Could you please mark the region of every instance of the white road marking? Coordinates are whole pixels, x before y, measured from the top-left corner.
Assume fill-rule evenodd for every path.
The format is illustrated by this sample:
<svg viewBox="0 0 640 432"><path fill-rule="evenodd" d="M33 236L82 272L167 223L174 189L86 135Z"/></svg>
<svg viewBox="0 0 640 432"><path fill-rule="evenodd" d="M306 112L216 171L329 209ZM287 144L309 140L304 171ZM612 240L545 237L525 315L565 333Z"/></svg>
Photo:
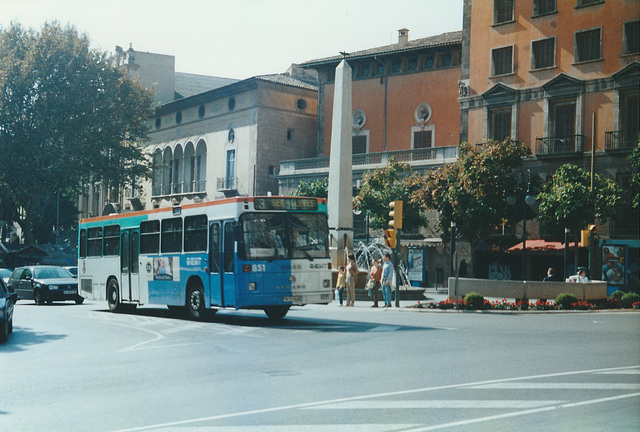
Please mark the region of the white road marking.
<svg viewBox="0 0 640 432"><path fill-rule="evenodd" d="M598 374L609 375L640 375L640 369L632 369L628 370L618 370L612 371L598 372Z"/></svg>
<svg viewBox="0 0 640 432"><path fill-rule="evenodd" d="M395 400L376 400L374 401L360 401L342 402L338 404L330 404L314 407L304 408L308 410L327 409L528 409L552 405L557 405L565 402L558 400L405 400L401 401Z"/></svg>
<svg viewBox="0 0 640 432"><path fill-rule="evenodd" d="M552 390L632 390L640 390L640 384L616 383L532 383L514 383L496 383L467 387L474 389L502 389L506 390L513 389L518 390L522 389L527 390L535 390L539 389Z"/></svg>
<svg viewBox="0 0 640 432"><path fill-rule="evenodd" d="M190 425L197 423L268 413L313 407L318 407L329 404L336 404L344 402L363 400L429 392L441 390L474 387L488 384L557 377L598 373L611 371L634 370L640 368L639 366L621 367L596 369L555 373L484 381L472 383L455 384L414 389L365 395L314 402L296 404L216 415L189 419L118 430L112 432L136 432L171 427ZM610 401L627 398L640 396L640 392L624 395L566 404L521 411L467 420L465 421L425 427L403 431L408 432L419 432L440 429L459 425L470 424L497 419L530 414L557 409ZM394 425L387 425L388 429Z"/></svg>
<svg viewBox="0 0 640 432"><path fill-rule="evenodd" d="M513 412L459 421L437 425L424 427L420 427L403 431L406 432L424 432L466 425L512 417L535 414L542 412L551 411L560 409L613 401L628 398L640 396L640 393L636 393L632 394L622 395L606 398L596 399L574 403L568 403L560 405L522 411Z"/></svg>

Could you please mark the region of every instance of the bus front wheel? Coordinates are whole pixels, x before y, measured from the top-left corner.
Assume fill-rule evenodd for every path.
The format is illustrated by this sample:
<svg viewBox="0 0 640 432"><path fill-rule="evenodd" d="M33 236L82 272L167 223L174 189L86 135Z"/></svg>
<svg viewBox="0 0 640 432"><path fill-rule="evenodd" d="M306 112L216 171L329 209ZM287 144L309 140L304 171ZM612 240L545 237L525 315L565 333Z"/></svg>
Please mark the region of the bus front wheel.
<svg viewBox="0 0 640 432"><path fill-rule="evenodd" d="M107 292L107 299L109 310L112 312L119 312L121 309L121 305L119 297L119 287L116 279L111 279L108 285Z"/></svg>
<svg viewBox="0 0 640 432"><path fill-rule="evenodd" d="M279 320L277 319L282 319L288 312L290 308L290 306L274 306L270 307L264 308L264 310L267 316L272 319Z"/></svg>
<svg viewBox="0 0 640 432"><path fill-rule="evenodd" d="M197 282L192 282L189 286L187 296L187 309L191 318L195 320L200 320L204 319L206 311L205 304L204 291L201 283Z"/></svg>

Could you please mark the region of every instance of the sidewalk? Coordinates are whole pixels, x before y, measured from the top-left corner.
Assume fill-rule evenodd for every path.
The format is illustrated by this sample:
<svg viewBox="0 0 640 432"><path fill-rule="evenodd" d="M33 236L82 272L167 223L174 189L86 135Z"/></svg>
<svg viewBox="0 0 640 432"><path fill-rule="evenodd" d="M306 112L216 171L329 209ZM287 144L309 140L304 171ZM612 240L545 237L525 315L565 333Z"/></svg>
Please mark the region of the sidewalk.
<svg viewBox="0 0 640 432"><path fill-rule="evenodd" d="M448 297L448 290L446 289L425 288L424 297L417 299L406 300L402 299L400 301L400 309L406 309L419 303L423 304L436 303L446 300ZM358 295L357 294L354 308L370 309L373 304L372 298L366 296ZM381 293L379 293L378 309L384 309L383 307L384 303L383 298ZM334 300L327 306L334 307L346 307L339 304L338 300ZM397 309L395 306L395 298L392 302L392 309ZM345 305L346 303L346 298L342 300Z"/></svg>

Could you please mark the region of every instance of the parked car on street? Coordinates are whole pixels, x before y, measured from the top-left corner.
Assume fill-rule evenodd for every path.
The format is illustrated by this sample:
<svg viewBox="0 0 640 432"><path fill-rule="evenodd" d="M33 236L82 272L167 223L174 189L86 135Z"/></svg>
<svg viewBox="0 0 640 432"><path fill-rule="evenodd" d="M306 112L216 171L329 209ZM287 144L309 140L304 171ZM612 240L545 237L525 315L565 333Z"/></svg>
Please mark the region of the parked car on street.
<svg viewBox="0 0 640 432"><path fill-rule="evenodd" d="M14 305L16 301L17 294L10 291L2 279L0 279L0 342L4 342L7 341L9 335L13 330L13 315Z"/></svg>
<svg viewBox="0 0 640 432"><path fill-rule="evenodd" d="M77 278L78 272L78 267L76 266L64 266L66 267L62 267L66 270L73 276L71 277Z"/></svg>
<svg viewBox="0 0 640 432"><path fill-rule="evenodd" d="M19 300L32 299L39 305L56 301L73 300L78 304L82 304L85 299L78 294L78 281L69 274L69 272L60 267L40 265L20 267L14 270L9 280L9 289L16 292Z"/></svg>
<svg viewBox="0 0 640 432"><path fill-rule="evenodd" d="M3 279L5 283L8 283L9 277L11 276L12 272L10 269L2 268L0 268L0 279Z"/></svg>

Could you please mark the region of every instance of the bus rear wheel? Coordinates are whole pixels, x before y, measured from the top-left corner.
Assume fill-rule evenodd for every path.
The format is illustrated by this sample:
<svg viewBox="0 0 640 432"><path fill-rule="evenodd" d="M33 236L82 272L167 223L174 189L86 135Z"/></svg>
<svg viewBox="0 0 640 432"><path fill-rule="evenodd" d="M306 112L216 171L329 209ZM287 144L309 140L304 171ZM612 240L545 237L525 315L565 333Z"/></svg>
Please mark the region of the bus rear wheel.
<svg viewBox="0 0 640 432"><path fill-rule="evenodd" d="M119 288L117 280L111 279L109 282L107 289L107 299L109 310L112 312L120 312L122 308L119 297Z"/></svg>
<svg viewBox="0 0 640 432"><path fill-rule="evenodd" d="M264 311L269 318L276 320L284 318L284 317L288 312L290 308L290 306L270 306L272 307L268 307L264 308Z"/></svg>
<svg viewBox="0 0 640 432"><path fill-rule="evenodd" d="M190 318L197 320L201 320L205 318L206 309L205 304L204 290L201 283L197 282L191 282L189 286L187 294L187 308Z"/></svg>

